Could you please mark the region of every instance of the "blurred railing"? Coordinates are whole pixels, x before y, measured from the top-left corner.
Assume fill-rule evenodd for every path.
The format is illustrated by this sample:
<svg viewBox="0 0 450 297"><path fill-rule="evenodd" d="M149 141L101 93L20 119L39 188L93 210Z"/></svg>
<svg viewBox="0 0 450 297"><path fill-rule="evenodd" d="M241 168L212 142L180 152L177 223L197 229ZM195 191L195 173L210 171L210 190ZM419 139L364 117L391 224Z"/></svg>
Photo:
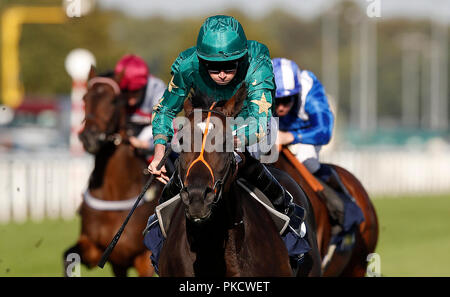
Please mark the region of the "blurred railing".
<svg viewBox="0 0 450 297"><path fill-rule="evenodd" d="M56 154L22 154L0 155L0 223L7 223L11 221L22 222L28 220L39 221L45 218L57 218L70 219L74 217L81 200L81 193L85 189L93 164L93 159L89 156L74 158L66 153ZM393 196L417 194L430 194L450 193L450 152L433 153L396 151L332 151L321 154L322 161L340 165L354 174L362 183L372 197L383 195Z"/></svg>
<svg viewBox="0 0 450 297"><path fill-rule="evenodd" d="M39 221L45 218L60 218L69 219L74 217L81 202L81 194L87 185L88 179L93 166L93 159L89 156L78 158L72 158L68 153L56 153L54 154L13 154L0 156L0 223L6 223L10 221L23 222L29 219Z"/></svg>
<svg viewBox="0 0 450 297"><path fill-rule="evenodd" d="M378 196L421 195L450 193L450 152L441 151L432 153L421 151L408 151L400 150L398 151L340 151L328 152L321 156L321 162L332 163L343 167L352 173L357 177L368 192L371 197Z"/></svg>

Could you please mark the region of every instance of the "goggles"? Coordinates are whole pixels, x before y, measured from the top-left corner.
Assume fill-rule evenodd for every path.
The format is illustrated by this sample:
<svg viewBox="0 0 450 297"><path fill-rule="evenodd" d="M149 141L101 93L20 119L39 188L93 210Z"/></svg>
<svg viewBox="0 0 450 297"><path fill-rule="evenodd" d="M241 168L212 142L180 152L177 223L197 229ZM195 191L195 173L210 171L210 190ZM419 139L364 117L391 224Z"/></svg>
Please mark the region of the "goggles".
<svg viewBox="0 0 450 297"><path fill-rule="evenodd" d="M279 97L275 98L275 105L280 105L278 104L286 105L290 103L295 101L298 98L299 94L295 94L295 95L286 96L282 97Z"/></svg>
<svg viewBox="0 0 450 297"><path fill-rule="evenodd" d="M218 74L222 71L223 71L228 74L237 71L238 65L238 61L234 61L216 62L211 62L207 61L206 63L205 61L205 66L209 73L212 74Z"/></svg>

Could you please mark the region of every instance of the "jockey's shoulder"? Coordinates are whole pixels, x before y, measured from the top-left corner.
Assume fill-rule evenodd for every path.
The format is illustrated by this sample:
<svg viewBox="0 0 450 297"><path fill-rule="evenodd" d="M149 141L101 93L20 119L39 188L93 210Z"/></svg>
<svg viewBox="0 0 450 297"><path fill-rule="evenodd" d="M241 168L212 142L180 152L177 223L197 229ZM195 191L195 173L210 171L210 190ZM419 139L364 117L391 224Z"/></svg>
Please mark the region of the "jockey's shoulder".
<svg viewBox="0 0 450 297"><path fill-rule="evenodd" d="M198 61L196 51L196 47L194 46L192 47L187 49L179 54L172 66L172 71L175 72L180 72L182 73L192 71L193 67L193 63L197 61L198 64Z"/></svg>
<svg viewBox="0 0 450 297"><path fill-rule="evenodd" d="M303 79L312 81L316 81L317 79L316 75L313 72L309 70L300 70L300 78Z"/></svg>
<svg viewBox="0 0 450 297"><path fill-rule="evenodd" d="M270 55L269 50L266 45L263 44L257 41L252 40L248 40L247 43L249 59L251 60L254 59L269 58L270 61Z"/></svg>
<svg viewBox="0 0 450 297"><path fill-rule="evenodd" d="M252 40L248 40L248 45L249 67L246 76L246 80L249 88L249 92L260 89L264 89L275 90L275 86L273 82L273 69L269 51L267 47L263 44Z"/></svg>

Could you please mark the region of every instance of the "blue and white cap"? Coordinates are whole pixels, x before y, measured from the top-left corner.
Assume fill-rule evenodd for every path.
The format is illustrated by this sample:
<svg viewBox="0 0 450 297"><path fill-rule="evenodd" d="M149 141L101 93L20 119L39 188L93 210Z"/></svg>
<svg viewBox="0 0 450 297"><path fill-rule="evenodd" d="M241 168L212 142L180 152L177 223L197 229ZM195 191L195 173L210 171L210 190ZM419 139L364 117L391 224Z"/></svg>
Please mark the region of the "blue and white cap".
<svg viewBox="0 0 450 297"><path fill-rule="evenodd" d="M275 98L283 97L299 94L301 90L300 77L300 70L297 64L290 60L283 58L274 58L272 60L274 75L275 75L276 91Z"/></svg>

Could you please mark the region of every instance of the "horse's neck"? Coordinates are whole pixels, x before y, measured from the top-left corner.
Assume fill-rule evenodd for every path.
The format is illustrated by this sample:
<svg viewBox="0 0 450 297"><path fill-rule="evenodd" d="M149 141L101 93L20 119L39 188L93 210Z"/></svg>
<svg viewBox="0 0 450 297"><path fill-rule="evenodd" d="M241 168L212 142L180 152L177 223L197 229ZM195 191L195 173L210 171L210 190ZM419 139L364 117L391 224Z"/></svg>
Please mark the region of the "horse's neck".
<svg viewBox="0 0 450 297"><path fill-rule="evenodd" d="M99 198L108 198L106 196L113 200L124 199L131 195L138 195L143 181L142 167L144 166L142 161L131 151L129 149L128 145L123 144L118 146L108 144L95 156L95 166L90 178L89 189L93 190L97 189ZM116 195L116 198L109 196Z"/></svg>
<svg viewBox="0 0 450 297"><path fill-rule="evenodd" d="M89 182L89 188L91 190L100 188L103 185L105 169L109 162L111 157L114 153L116 151L116 147L112 143L108 143L101 148L99 152L95 156L95 161L94 168L91 174Z"/></svg>
<svg viewBox="0 0 450 297"><path fill-rule="evenodd" d="M186 222L186 231L191 251L195 253L194 272L196 276L223 276L226 271L226 265L224 257L224 243L226 240L226 230L221 226L216 223L218 220L211 221L213 220L198 225L189 221Z"/></svg>
<svg viewBox="0 0 450 297"><path fill-rule="evenodd" d="M203 276L203 273L207 273L206 277L215 274L222 277L227 271L227 260L225 256L227 246L229 246L230 237L230 229L239 228L239 223L242 219L239 201L236 197L237 193L232 185L230 192L224 194L221 200L221 204L216 207L213 215L210 220L205 222L200 225L187 221L186 224L186 231L191 251L195 252L196 258L194 268L196 276ZM231 239L233 245L235 244L234 239Z"/></svg>

